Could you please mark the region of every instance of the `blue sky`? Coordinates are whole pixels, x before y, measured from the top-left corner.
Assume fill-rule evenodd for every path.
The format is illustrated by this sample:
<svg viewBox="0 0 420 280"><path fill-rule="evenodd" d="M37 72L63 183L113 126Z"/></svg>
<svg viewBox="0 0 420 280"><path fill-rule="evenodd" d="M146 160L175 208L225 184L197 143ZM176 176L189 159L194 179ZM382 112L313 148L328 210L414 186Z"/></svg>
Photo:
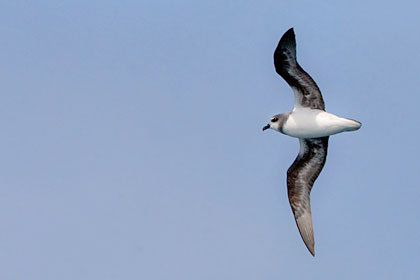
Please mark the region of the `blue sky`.
<svg viewBox="0 0 420 280"><path fill-rule="evenodd" d="M1 148L0 175L0 279L183 279L387 279L419 279L420 207L418 131L420 120L418 116L420 59L419 4L414 1L387 2L379 1L35 1L2 1L0 8L0 28L2 36L0 47L1 100L0 105ZM274 71L272 55L279 38L290 26L295 28L299 62L321 87L327 111L363 122L362 130L331 137L327 162L311 193L317 257L310 256L300 238L287 200L286 171L298 152L298 140L270 131L262 133L261 129L272 115L290 110L293 103L292 90Z"/></svg>

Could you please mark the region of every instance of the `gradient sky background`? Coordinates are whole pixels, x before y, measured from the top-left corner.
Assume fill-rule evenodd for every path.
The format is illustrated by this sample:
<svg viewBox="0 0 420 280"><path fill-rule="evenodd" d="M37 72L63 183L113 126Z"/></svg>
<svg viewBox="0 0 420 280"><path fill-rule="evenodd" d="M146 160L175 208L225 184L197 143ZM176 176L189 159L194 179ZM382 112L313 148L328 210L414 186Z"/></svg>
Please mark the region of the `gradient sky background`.
<svg viewBox="0 0 420 280"><path fill-rule="evenodd" d="M14 1L0 3L1 144L0 179L0 279L90 279L194 280L235 279L419 279L420 219L419 152L420 6L416 1L233 1L52 1ZM300 238L287 200L286 171L297 155L299 147L297 140L272 131L260 131L272 115L290 110L293 103L292 90L274 71L272 55L280 36L290 27L295 27L299 63L320 85L328 111L362 121L362 130L331 137L327 164L311 191L316 245L316 258L310 255Z"/></svg>

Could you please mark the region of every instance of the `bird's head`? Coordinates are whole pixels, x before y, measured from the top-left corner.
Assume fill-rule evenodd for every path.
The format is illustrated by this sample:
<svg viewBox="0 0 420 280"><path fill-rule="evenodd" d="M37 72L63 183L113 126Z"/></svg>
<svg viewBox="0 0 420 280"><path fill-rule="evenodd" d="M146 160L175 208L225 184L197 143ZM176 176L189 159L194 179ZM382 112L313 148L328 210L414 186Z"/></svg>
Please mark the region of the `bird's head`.
<svg viewBox="0 0 420 280"><path fill-rule="evenodd" d="M263 131L270 128L275 130L279 132L283 132L281 130L284 123L286 119L286 116L283 114L278 114L272 117L271 118L269 123L263 127Z"/></svg>

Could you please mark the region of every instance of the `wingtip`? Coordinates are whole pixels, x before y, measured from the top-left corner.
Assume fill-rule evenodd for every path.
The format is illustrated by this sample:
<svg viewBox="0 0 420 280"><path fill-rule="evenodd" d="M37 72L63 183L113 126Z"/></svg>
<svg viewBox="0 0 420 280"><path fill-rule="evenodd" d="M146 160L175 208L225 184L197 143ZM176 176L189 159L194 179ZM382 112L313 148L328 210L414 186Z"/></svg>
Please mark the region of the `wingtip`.
<svg viewBox="0 0 420 280"><path fill-rule="evenodd" d="M294 27L292 27L288 29L285 33L285 34L288 33L293 33L294 35Z"/></svg>
<svg viewBox="0 0 420 280"><path fill-rule="evenodd" d="M292 27L286 31L283 35L280 40L280 42L285 42L283 43L289 42L293 42L291 43L295 42L295 37L294 28Z"/></svg>
<svg viewBox="0 0 420 280"><path fill-rule="evenodd" d="M309 251L314 258L315 256L315 251L313 247L311 251L310 249ZM308 247L308 249L309 249L309 248Z"/></svg>
<svg viewBox="0 0 420 280"><path fill-rule="evenodd" d="M286 71L286 69L292 65L294 66L296 63L296 43L294 31L293 27L284 33L280 39L278 44L274 52L274 63L277 74L283 75L281 74Z"/></svg>
<svg viewBox="0 0 420 280"><path fill-rule="evenodd" d="M313 229L312 222L312 218L311 213L305 213L300 216L295 218L297 226L304 243L311 254L313 256L315 256L315 246Z"/></svg>

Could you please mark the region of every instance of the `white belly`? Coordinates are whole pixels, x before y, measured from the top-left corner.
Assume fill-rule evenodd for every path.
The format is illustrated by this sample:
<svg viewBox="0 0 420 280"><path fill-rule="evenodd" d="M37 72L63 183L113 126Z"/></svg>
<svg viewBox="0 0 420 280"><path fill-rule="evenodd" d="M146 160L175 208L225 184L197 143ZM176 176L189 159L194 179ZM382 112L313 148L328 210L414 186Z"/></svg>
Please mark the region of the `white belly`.
<svg viewBox="0 0 420 280"><path fill-rule="evenodd" d="M360 129L360 123L356 121L339 117L321 110L302 108L300 109L294 109L289 116L287 120L284 124L282 130L283 133L290 136L300 138L314 138L327 136L339 133L345 131L350 131Z"/></svg>

